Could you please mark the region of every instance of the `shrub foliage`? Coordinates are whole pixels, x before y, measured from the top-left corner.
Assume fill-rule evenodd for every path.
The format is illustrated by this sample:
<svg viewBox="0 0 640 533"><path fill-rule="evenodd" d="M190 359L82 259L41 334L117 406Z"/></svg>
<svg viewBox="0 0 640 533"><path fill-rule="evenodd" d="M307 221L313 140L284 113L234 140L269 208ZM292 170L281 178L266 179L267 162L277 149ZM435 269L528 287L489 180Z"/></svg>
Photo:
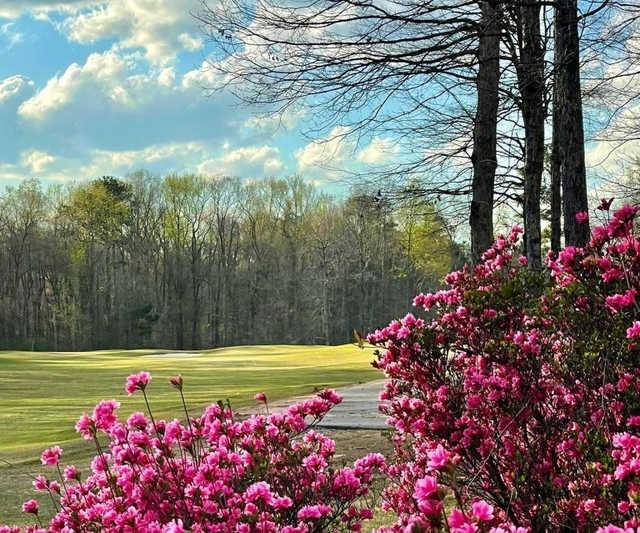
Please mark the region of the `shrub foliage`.
<svg viewBox="0 0 640 533"><path fill-rule="evenodd" d="M508 236L500 236L484 255L482 264L446 276L447 290L415 297L414 305L427 313L423 319L410 314L369 336L372 343L382 346L375 363L390 379L382 395L395 432L395 458L389 469L392 481L386 491L386 506L398 514L398 522L386 531L591 531L611 521L638 528L637 507L638 493L632 479L638 467L628 467L637 456L637 437L619 435L628 426L640 426L640 371L638 367L640 328L637 294L640 289L640 242L632 233L637 209L628 205L609 215L610 201L603 201L599 209L607 216L607 225L595 229L588 245L581 249L569 247L547 258L545 272L532 272L518 255L520 227L514 226Z"/></svg>

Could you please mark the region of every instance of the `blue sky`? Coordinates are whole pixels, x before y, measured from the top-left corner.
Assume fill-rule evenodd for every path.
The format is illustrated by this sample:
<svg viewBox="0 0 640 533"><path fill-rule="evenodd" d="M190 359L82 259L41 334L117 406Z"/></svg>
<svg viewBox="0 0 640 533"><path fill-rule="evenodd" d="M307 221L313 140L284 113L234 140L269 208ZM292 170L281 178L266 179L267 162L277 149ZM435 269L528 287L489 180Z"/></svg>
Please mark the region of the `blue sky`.
<svg viewBox="0 0 640 533"><path fill-rule="evenodd" d="M394 152L387 139L374 138L365 146L348 143L311 141L299 132L305 118L303 110L285 115L280 123L258 117L223 92L208 97L203 89L211 84L213 73L206 67L207 47L190 12L198 8L198 0L0 0L0 187L34 176L46 182L75 181L105 175L121 176L142 168L157 174L173 172L195 172L214 175L235 175L251 179L300 173L321 184L336 182L340 178L326 166L381 164L384 151Z"/></svg>
<svg viewBox="0 0 640 533"><path fill-rule="evenodd" d="M174 172L195 172L212 175L233 175L251 179L296 173L335 190L342 176L333 169L361 170L386 164L401 156L396 142L384 137L366 138L359 144L350 139L342 142L332 137L346 131L339 126L313 141L301 134L310 118L301 110L284 115L281 122L255 117L255 110L244 108L223 92L208 97L204 88L213 84L213 72L206 68L207 46L191 13L199 8L199 0L0 0L0 188L34 176L46 182L78 181L105 175L123 176L141 168L158 175ZM607 158L611 145L604 143L589 145L588 161L593 165L603 161L613 165L618 158ZM638 143L625 146L625 152L637 153Z"/></svg>

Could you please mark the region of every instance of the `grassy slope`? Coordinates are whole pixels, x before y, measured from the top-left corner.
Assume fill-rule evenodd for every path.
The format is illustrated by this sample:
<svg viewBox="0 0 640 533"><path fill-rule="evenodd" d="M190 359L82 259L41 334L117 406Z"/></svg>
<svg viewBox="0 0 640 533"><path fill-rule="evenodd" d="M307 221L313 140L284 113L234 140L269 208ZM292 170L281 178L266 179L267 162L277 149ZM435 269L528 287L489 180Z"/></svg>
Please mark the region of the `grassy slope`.
<svg viewBox="0 0 640 533"><path fill-rule="evenodd" d="M199 352L195 355L159 356L176 352L156 350L111 351L64 353L0 352L0 460L12 462L12 467L0 463L0 522L20 520L16 506L26 495L30 495L28 474L41 472L37 459L41 449L55 443L63 444L66 460L84 462L91 449L76 437L73 424L81 412L90 411L96 402L105 398L114 398L122 402L121 414L125 415L134 410L144 410L140 395L128 398L123 390L124 380L129 373L145 369L153 374L153 380L148 391L156 416L179 416L178 396L165 380L169 376L180 372L185 379L185 393L190 407L194 409L220 399L229 398L234 406L239 407L252 404L254 392L263 391L273 400L311 392L317 387L330 386L334 387L379 378L380 374L370 366L371 350L362 351L350 344L337 347L309 346L250 346L227 348Z"/></svg>

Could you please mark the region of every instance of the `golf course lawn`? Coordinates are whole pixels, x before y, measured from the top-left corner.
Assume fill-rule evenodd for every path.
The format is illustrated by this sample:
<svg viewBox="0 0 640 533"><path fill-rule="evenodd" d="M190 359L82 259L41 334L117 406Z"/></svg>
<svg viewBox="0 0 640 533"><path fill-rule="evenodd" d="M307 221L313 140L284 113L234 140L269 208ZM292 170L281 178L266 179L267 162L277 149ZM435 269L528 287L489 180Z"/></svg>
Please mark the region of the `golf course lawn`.
<svg viewBox="0 0 640 533"><path fill-rule="evenodd" d="M92 451L91 444L80 440L72 426L83 411L90 411L98 400L114 398L122 403L120 412L123 417L135 410L145 410L141 395L127 396L123 388L126 375L143 370L151 372L153 379L147 390L156 417L172 417L180 415L179 395L168 383L167 377L180 373L184 378L187 403L194 414L203 406L220 399L229 399L233 407L252 405L255 392L264 391L269 399L275 400L312 392L318 388L340 386L380 378L380 373L371 367L372 349L361 350L352 344L339 346L296 346L284 345L232 347L194 352L179 352L164 350L114 350L54 353L38 352L0 352L0 488L0 522L24 522L18 507L25 497L33 497L29 475L43 472L38 460L41 449L59 443L65 450L63 462L85 463ZM43 499L43 513L48 509Z"/></svg>

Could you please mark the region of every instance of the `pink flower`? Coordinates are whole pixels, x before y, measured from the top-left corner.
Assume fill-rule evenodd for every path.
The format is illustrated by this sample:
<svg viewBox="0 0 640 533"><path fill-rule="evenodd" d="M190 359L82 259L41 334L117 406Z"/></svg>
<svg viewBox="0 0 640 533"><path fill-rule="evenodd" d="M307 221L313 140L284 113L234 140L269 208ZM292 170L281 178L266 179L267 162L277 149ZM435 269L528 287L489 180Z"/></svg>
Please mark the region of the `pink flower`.
<svg viewBox="0 0 640 533"><path fill-rule="evenodd" d="M76 466L74 465L68 465L64 467L63 473L64 479L68 481L75 480L79 480L80 478L80 473Z"/></svg>
<svg viewBox="0 0 640 533"><path fill-rule="evenodd" d="M25 501L22 505L22 512L24 513L28 513L37 515L39 510L39 505L37 501L33 499L32 499Z"/></svg>
<svg viewBox="0 0 640 533"><path fill-rule="evenodd" d="M447 521L450 527L453 528L458 529L471 524L468 519L460 509L454 509L450 514Z"/></svg>
<svg viewBox="0 0 640 533"><path fill-rule="evenodd" d="M167 525L162 529L163 533L185 533L184 527L183 520L177 519L179 520L173 520Z"/></svg>
<svg viewBox="0 0 640 533"><path fill-rule="evenodd" d="M256 401L267 403L267 398L265 393L263 392L259 392L255 394L254 399Z"/></svg>
<svg viewBox="0 0 640 533"><path fill-rule="evenodd" d="M33 488L37 491L44 491L48 490L49 485L49 481L48 480L45 476L41 475L37 475L34 479L32 483Z"/></svg>
<svg viewBox="0 0 640 533"><path fill-rule="evenodd" d="M634 321L630 327L626 329L627 338L631 339L640 336L640 321Z"/></svg>
<svg viewBox="0 0 640 533"><path fill-rule="evenodd" d="M181 375L177 375L175 376L171 376L169 379L170 384L175 388L178 390L182 390L183 388L183 379Z"/></svg>
<svg viewBox="0 0 640 533"><path fill-rule="evenodd" d="M587 212L586 211L576 212L575 218L578 223L584 223L588 222L589 218L589 216Z"/></svg>
<svg viewBox="0 0 640 533"><path fill-rule="evenodd" d="M275 509L280 510L284 510L290 508L293 504L293 502L290 497L278 497L273 500L272 504Z"/></svg>
<svg viewBox="0 0 640 533"><path fill-rule="evenodd" d="M141 371L140 373L134 374L129 375L126 380L125 389L128 395L132 395L136 390L142 390L144 391L148 384L151 380L151 375L145 371Z"/></svg>
<svg viewBox="0 0 640 533"><path fill-rule="evenodd" d="M436 448L428 453L428 467L438 470L446 466L448 462L449 458L449 454L447 450L440 444Z"/></svg>
<svg viewBox="0 0 640 533"><path fill-rule="evenodd" d="M467 399L466 404L467 402L467 406L471 409L477 409L482 405L483 401L482 397L479 395L470 395Z"/></svg>
<svg viewBox="0 0 640 533"><path fill-rule="evenodd" d="M635 303L637 292L634 288L628 290L622 294L616 294L606 297L606 304L608 308L614 312L621 311L631 306Z"/></svg>
<svg viewBox="0 0 640 533"><path fill-rule="evenodd" d="M62 449L58 446L54 446L47 449L42 452L41 457L41 461L43 465L54 466L58 465L62 453Z"/></svg>
<svg viewBox="0 0 640 533"><path fill-rule="evenodd" d="M117 421L117 417L115 411L120 407L120 403L113 399L111 400L101 400L95 407L93 413L93 418L96 428L104 430L110 429Z"/></svg>
<svg viewBox="0 0 640 533"><path fill-rule="evenodd" d="M318 396L323 399L334 405L336 405L342 402L342 397L335 390L331 389L325 389L317 393Z"/></svg>
<svg viewBox="0 0 640 533"><path fill-rule="evenodd" d="M310 520L318 520L323 516L331 512L331 508L327 505L323 504L317 505L308 505L303 507L298 511L297 515L298 519L303 521Z"/></svg>
<svg viewBox="0 0 640 533"><path fill-rule="evenodd" d="M491 521L494 517L494 510L493 506L482 500L472 503L472 514L480 521Z"/></svg>
<svg viewBox="0 0 640 533"><path fill-rule="evenodd" d="M413 496L415 500L419 501L428 499L437 491L438 487L437 481L433 476L428 476L417 480L414 489Z"/></svg>
<svg viewBox="0 0 640 533"><path fill-rule="evenodd" d="M90 440L95 436L96 430L94 421L84 412L80 417L75 425L76 431L86 440Z"/></svg>
<svg viewBox="0 0 640 533"><path fill-rule="evenodd" d="M245 493L245 497L247 501L251 502L262 501L265 503L270 503L273 499L273 495L270 488L269 484L263 481L261 481L253 484L246 489Z"/></svg>
<svg viewBox="0 0 640 533"><path fill-rule="evenodd" d="M112 426L96 444L98 453L90 463L90 472L81 483L79 471L71 465L65 467L61 477L65 482L64 497L55 498L56 510L49 529L63 533L78 530L109 531L131 530L158 533L182 533L186 531L211 531L305 533L312 522L323 531L345 530L361 532L361 523L372 516L371 511L362 507L360 501L368 492L377 472L385 470L384 458L379 454L370 454L354 462L352 466L328 468L335 456L335 442L308 427L307 420L322 417L340 398L335 391L328 390L285 411L269 416L255 415L245 419L235 417L229 408L218 404L208 406L201 416L192 418L186 425L175 419L169 422L157 419L150 425L142 413L133 413L125 424L116 421L117 402L109 400L98 403L92 417L83 415L76 425L85 438L95 437L97 427ZM38 475L33 484L36 489L58 494L62 492L61 484ZM61 451L57 446L43 452L43 463L58 465ZM25 512L38 513L36 500L24 504ZM131 379L131 390L139 390L147 380ZM17 529L0 526L0 533L20 533ZM44 529L30 526L25 530L44 533ZM435 507L441 503L434 500L426 503ZM278 494L270 488L278 486Z"/></svg>
<svg viewBox="0 0 640 533"><path fill-rule="evenodd" d="M627 204L626 204L615 211L613 216L617 219L623 221L628 221L633 219L638 211L638 207Z"/></svg>

